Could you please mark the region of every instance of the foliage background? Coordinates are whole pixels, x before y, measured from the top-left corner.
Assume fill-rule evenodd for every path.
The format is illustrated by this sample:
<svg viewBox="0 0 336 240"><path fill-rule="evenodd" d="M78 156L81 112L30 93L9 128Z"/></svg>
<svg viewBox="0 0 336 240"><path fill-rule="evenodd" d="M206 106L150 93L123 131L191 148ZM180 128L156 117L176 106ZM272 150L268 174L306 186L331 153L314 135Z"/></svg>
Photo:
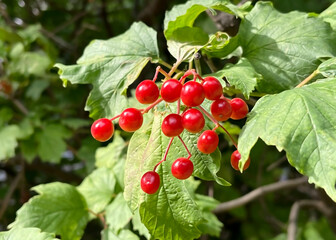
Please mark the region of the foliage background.
<svg viewBox="0 0 336 240"><path fill-rule="evenodd" d="M92 122L84 110L85 101L91 87L84 85L74 85L64 89L55 70L52 66L57 62L72 64L81 56L84 48L94 39L107 39L125 32L134 21L142 21L157 31L160 53L167 62L174 62L167 51L163 33L163 22L165 11L184 1L164 1L126 0L122 1L94 0L56 0L52 1L30 0L0 1L1 16L0 21L0 149L0 230L5 230L10 223L14 221L16 212L27 200L35 194L30 188L37 185L57 181L69 183L77 186L94 169L96 150L103 146L92 139L89 133L89 127ZM301 199L321 199L330 205L334 205L322 190L304 184L294 189L268 194L245 206L216 215L223 224L220 237L202 236L203 239L284 239L291 205ZM220 170L220 175L229 180L233 186L227 189L209 182L202 182L197 192L213 197L220 202L235 199L263 185L295 177L299 175L287 162L283 152L279 153L275 148L267 146L260 140L254 148L250 159L254 160L249 170L242 175L235 172L229 167L229 157L233 148L222 139L220 149L222 153L222 160L228 164ZM299 217L300 239L308 239L313 235L317 239L333 239L336 231L336 211L327 216L313 209L303 210ZM275 1L273 6L285 13L294 10L320 13L334 1L301 0L295 1ZM100 220L96 219L88 224L83 239L98 239L102 228ZM196 23L208 29L216 29L216 26L206 14L202 14ZM151 78L155 70L155 65L148 65L138 79ZM120 137L115 147L127 145L130 135L120 131ZM237 31L238 23L224 30L233 34ZM245 121L240 121L237 125L242 126Z"/></svg>

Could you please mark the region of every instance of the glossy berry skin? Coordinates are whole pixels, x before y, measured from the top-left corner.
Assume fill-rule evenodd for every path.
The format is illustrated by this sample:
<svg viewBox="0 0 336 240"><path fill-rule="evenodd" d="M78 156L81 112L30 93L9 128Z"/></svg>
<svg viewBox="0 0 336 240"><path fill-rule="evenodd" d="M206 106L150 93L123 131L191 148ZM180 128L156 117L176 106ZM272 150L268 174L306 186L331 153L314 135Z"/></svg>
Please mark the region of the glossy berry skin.
<svg viewBox="0 0 336 240"><path fill-rule="evenodd" d="M92 135L97 141L104 142L110 139L112 136L114 132L114 127L113 122L106 118L102 118L97 120L92 124L91 129L91 133Z"/></svg>
<svg viewBox="0 0 336 240"><path fill-rule="evenodd" d="M174 137L180 135L183 131L184 129L182 125L182 118L180 115L176 114L168 114L164 119L161 127L162 131L166 136L170 137Z"/></svg>
<svg viewBox="0 0 336 240"><path fill-rule="evenodd" d="M209 154L215 151L218 145L219 141L218 135L217 135L215 131L211 130L207 130L203 132L198 139L197 146L198 148L202 153Z"/></svg>
<svg viewBox="0 0 336 240"><path fill-rule="evenodd" d="M142 126L143 120L143 116L141 112L137 109L133 108L127 108L121 113L119 121L119 125L124 131L129 132L133 132L137 130Z"/></svg>
<svg viewBox="0 0 336 240"><path fill-rule="evenodd" d="M182 114L182 126L188 131L192 133L197 133L201 131L204 127L205 123L205 120L202 113L199 110L191 108L192 109L189 109Z"/></svg>
<svg viewBox="0 0 336 240"><path fill-rule="evenodd" d="M154 171L148 171L142 176L141 181L141 188L144 192L148 194L152 194L156 193L160 186L160 176Z"/></svg>
<svg viewBox="0 0 336 240"><path fill-rule="evenodd" d="M204 101L205 97L205 95L203 87L200 83L193 81L189 81L183 85L181 92L181 99L184 104L189 107L194 107L199 105Z"/></svg>
<svg viewBox="0 0 336 240"><path fill-rule="evenodd" d="M145 104L149 104L153 103L158 99L159 95L159 89L157 85L151 80L143 80L137 87L135 93L137 99L140 103Z"/></svg>
<svg viewBox="0 0 336 240"><path fill-rule="evenodd" d="M235 170L239 171L239 169L238 165L240 158L241 160L241 154L237 151L239 150L236 150L232 153L231 158L231 165ZM249 157L245 164L243 168L243 170L245 170L249 167L250 163L250 159Z"/></svg>
<svg viewBox="0 0 336 240"><path fill-rule="evenodd" d="M165 101L169 103L171 103L176 101L180 98L181 88L182 90L182 85L178 80L174 79L170 79L166 81L165 81L162 86L160 91L162 99Z"/></svg>
<svg viewBox="0 0 336 240"><path fill-rule="evenodd" d="M178 179L183 180L188 178L192 175L194 167L192 161L186 158L177 158L172 165L171 169L172 175Z"/></svg>
<svg viewBox="0 0 336 240"><path fill-rule="evenodd" d="M205 98L209 99L210 100L216 100L220 98L222 96L223 92L223 88L221 84L216 78L209 76L210 77L205 77L203 82L201 83L204 89L205 94Z"/></svg>
<svg viewBox="0 0 336 240"><path fill-rule="evenodd" d="M242 99L238 98L233 98L230 102L230 103L232 110L231 119L238 120L246 117L246 116L249 111L247 104Z"/></svg>
<svg viewBox="0 0 336 240"><path fill-rule="evenodd" d="M213 116L217 121L224 121L228 120L231 116L232 112L232 108L231 105L228 100L224 99L217 99L219 100L215 100L211 105L211 107L210 109Z"/></svg>

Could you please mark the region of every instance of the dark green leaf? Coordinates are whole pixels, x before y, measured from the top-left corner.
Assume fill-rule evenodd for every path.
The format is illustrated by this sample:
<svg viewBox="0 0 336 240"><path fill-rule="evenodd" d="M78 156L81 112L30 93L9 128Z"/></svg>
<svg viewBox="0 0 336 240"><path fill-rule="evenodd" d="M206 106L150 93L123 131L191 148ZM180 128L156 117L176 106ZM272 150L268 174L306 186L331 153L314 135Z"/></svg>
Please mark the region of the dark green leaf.
<svg viewBox="0 0 336 240"><path fill-rule="evenodd" d="M15 154L15 148L18 146L17 139L20 135L20 130L18 126L16 125L9 125L0 128L0 160L3 160L14 156Z"/></svg>
<svg viewBox="0 0 336 240"><path fill-rule="evenodd" d="M263 78L258 83L257 88L260 92L269 93L276 93L294 87L314 71L318 66L320 62L319 58L327 57L331 57L336 54L335 42L336 40L336 35L330 27L330 25L315 17L309 17L306 13L293 12L284 14L280 13L273 8L270 2L258 2L251 12L243 19L239 29L239 34L240 43L243 48L243 57L247 58L258 73L262 74Z"/></svg>
<svg viewBox="0 0 336 240"><path fill-rule="evenodd" d="M334 157L336 154L336 133L335 129L336 123L336 78L319 81L300 88L289 90L276 95L265 96L259 100L249 115L246 124L242 130L239 140L238 149L242 156L243 161L239 165L241 169L248 156L251 149L259 137L267 144L276 146L279 151L285 150L289 161L299 172L309 177L309 181L323 188L332 199L336 202L336 191L335 186L336 176L335 172L336 164Z"/></svg>
<svg viewBox="0 0 336 240"><path fill-rule="evenodd" d="M14 229L25 227L36 227L45 232L55 233L61 235L62 240L79 240L84 232L84 229L88 221L88 215L86 203L82 195L78 192L76 188L68 184L54 182L54 183L39 185L32 189L40 194L33 197L17 211L16 221L9 226Z"/></svg>

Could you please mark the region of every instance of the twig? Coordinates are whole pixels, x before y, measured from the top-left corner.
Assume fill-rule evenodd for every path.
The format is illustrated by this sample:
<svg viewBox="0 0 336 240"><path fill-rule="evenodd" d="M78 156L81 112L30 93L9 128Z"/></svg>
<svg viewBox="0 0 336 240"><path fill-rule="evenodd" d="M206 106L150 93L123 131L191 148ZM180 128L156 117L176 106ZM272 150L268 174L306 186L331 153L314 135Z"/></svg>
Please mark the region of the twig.
<svg viewBox="0 0 336 240"><path fill-rule="evenodd" d="M26 108L22 102L16 99L12 98L11 99L11 100L16 107L25 115L28 115L29 113L28 109Z"/></svg>
<svg viewBox="0 0 336 240"><path fill-rule="evenodd" d="M55 34L56 34L61 31L68 26L80 19L84 17L87 13L88 12L83 11L81 12L80 12L68 21L58 27L54 29L52 33Z"/></svg>
<svg viewBox="0 0 336 240"><path fill-rule="evenodd" d="M102 223L104 227L104 229L107 229L108 227L106 223L106 221L104 217L103 213L96 213L91 210L92 209L87 209L89 213L93 214L96 218L99 218Z"/></svg>
<svg viewBox="0 0 336 240"><path fill-rule="evenodd" d="M24 163L22 159L21 162L22 160L21 168L19 172L12 183L11 183L10 187L3 200L2 203L0 211L0 219L2 219L2 217L6 210L13 194L15 190L20 182L24 174Z"/></svg>
<svg viewBox="0 0 336 240"><path fill-rule="evenodd" d="M328 215L330 210L327 207L322 201L314 200L299 200L293 204L290 211L288 228L287 229L287 240L294 240L296 239L297 225L297 221L299 214L300 208L305 207L313 207L317 209L323 213L323 214Z"/></svg>
<svg viewBox="0 0 336 240"><path fill-rule="evenodd" d="M267 185L260 187L245 195L237 199L226 202L220 204L215 208L213 212L216 214L219 214L230 210L244 205L256 199L261 196L271 192L275 192L280 190L292 188L296 187L307 182L307 177L302 177L296 179L278 182Z"/></svg>

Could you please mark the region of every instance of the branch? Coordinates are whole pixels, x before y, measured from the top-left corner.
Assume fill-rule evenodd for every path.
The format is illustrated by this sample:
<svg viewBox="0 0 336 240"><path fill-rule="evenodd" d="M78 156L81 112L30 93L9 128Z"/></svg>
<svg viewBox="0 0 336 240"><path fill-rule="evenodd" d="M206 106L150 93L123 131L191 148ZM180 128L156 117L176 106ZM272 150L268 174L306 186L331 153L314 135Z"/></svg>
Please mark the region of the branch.
<svg viewBox="0 0 336 240"><path fill-rule="evenodd" d="M302 177L296 179L278 182L267 185L260 187L245 195L237 199L236 199L226 202L220 204L215 208L213 212L216 214L219 214L230 210L244 205L268 193L275 192L280 190L292 188L296 187L305 183L307 183L307 177Z"/></svg>
<svg viewBox="0 0 336 240"><path fill-rule="evenodd" d="M20 172L19 170L19 172L12 183L11 184L7 193L6 194L5 198L3 199L0 211L0 218L1 220L3 215L7 209L9 203L14 192L21 180L24 175L24 165L22 161Z"/></svg>
<svg viewBox="0 0 336 240"><path fill-rule="evenodd" d="M330 211L326 205L321 201L315 200L301 200L296 202L295 202L291 208L289 218L289 222L287 230L287 240L294 240L296 239L297 225L297 221L299 214L300 208L305 207L313 207L317 209L323 213L324 215L328 215Z"/></svg>

